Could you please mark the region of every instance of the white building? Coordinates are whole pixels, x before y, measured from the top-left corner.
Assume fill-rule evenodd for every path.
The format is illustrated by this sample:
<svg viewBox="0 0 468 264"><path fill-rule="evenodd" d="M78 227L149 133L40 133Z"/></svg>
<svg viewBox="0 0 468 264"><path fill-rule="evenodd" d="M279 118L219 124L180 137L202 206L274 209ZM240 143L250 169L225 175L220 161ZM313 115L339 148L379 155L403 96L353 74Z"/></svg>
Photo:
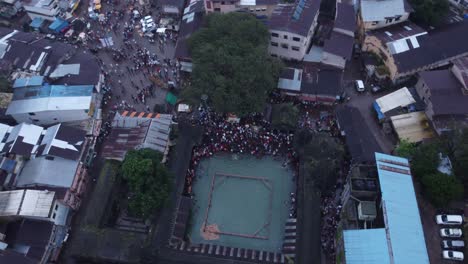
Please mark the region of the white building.
<svg viewBox="0 0 468 264"><path fill-rule="evenodd" d="M294 4L281 4L274 10L269 23L270 38L269 51L272 56L288 60L302 61L308 50L317 24L317 20L319 12L320 1L316 0L299 0Z"/></svg>
<svg viewBox="0 0 468 264"><path fill-rule="evenodd" d="M61 12L59 4L60 0L33 0L29 1L23 2L23 6L26 11L31 19L37 18L41 18L46 20L53 21L55 20L55 17L59 16L60 12Z"/></svg>
<svg viewBox="0 0 468 264"><path fill-rule="evenodd" d="M11 191L4 191L0 192L0 218L6 220L14 220L20 218L24 218L40 220L50 221L57 225L66 225L69 211L69 207L56 200L55 193L56 192L44 190L15 190Z"/></svg>
<svg viewBox="0 0 468 264"><path fill-rule="evenodd" d="M361 28L366 31L385 27L403 22L408 20L410 13L414 11L406 0L360 0L360 18Z"/></svg>

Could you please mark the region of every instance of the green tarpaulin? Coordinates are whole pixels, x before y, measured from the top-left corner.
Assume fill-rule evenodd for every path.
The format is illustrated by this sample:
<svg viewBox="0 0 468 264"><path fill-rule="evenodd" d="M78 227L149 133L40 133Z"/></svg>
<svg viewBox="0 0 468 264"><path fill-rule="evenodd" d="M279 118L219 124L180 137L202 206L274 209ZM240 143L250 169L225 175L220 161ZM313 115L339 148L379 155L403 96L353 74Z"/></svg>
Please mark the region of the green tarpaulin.
<svg viewBox="0 0 468 264"><path fill-rule="evenodd" d="M173 93L169 92L168 92L166 96L166 102L172 105L175 105L176 104L177 98Z"/></svg>

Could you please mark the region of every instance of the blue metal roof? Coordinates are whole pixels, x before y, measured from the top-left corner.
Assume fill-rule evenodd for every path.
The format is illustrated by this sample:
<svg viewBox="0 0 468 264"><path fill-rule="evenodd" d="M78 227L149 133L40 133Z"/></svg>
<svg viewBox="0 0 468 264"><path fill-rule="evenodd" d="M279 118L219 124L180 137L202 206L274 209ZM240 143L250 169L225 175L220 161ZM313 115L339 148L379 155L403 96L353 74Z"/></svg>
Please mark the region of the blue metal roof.
<svg viewBox="0 0 468 264"><path fill-rule="evenodd" d="M44 78L43 76L31 76L33 77L21 78L16 79L13 85L13 88L27 87L30 86L40 86L43 84Z"/></svg>
<svg viewBox="0 0 468 264"><path fill-rule="evenodd" d="M385 230L383 227L378 229L347 230L346 229L343 233L346 264L390 264L389 248L388 247Z"/></svg>
<svg viewBox="0 0 468 264"><path fill-rule="evenodd" d="M408 160L404 158L378 153L375 154L382 196L384 216L389 235L389 242L393 257L394 263L403 264L411 264L415 263L422 264L429 263L428 255L417 202Z"/></svg>
<svg viewBox="0 0 468 264"><path fill-rule="evenodd" d="M34 28L38 28L41 27L42 23L43 25L44 19L40 18L41 17L37 17L35 18L34 18L30 24L30 26Z"/></svg>
<svg viewBox="0 0 468 264"><path fill-rule="evenodd" d="M49 29L53 30L57 32L59 32L59 31L67 26L68 26L69 23L67 21L60 18L56 18L53 23L52 22L49 26Z"/></svg>
<svg viewBox="0 0 468 264"><path fill-rule="evenodd" d="M58 85L53 85L45 84L42 86L29 87L19 88L15 89L13 95L13 100L19 100L34 99L48 97L72 97L87 96L91 96L93 92L93 85L76 85L72 86Z"/></svg>

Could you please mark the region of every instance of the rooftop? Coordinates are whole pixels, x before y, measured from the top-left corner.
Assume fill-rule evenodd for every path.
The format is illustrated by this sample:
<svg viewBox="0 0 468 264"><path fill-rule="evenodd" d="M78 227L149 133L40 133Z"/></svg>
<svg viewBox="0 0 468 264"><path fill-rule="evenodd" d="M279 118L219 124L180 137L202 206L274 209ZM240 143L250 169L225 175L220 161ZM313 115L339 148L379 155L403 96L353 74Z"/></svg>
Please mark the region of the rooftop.
<svg viewBox="0 0 468 264"><path fill-rule="evenodd" d="M468 54L468 33L468 19L461 22L451 24L443 28L440 28L426 34L417 37L416 39L418 43L417 47L413 45L411 49L392 55L398 68L398 72L402 73L418 69L424 66L426 66L464 54Z"/></svg>
<svg viewBox="0 0 468 264"><path fill-rule="evenodd" d="M320 6L320 0L297 0L295 4L284 4L278 5L274 11L269 22L269 29L274 30L283 31L293 33L303 36L307 36L316 16L318 14Z"/></svg>
<svg viewBox="0 0 468 264"><path fill-rule="evenodd" d="M40 156L42 157L37 157L26 162L21 174L18 175L16 181L16 187L44 186L61 187L67 188L71 187L79 164L79 160L71 160L58 157L48 157Z"/></svg>
<svg viewBox="0 0 468 264"><path fill-rule="evenodd" d="M178 39L176 44L175 53L175 58L190 58L188 43L188 38L202 26L203 19L204 15L204 5L203 0L191 0L185 8L182 19L180 23Z"/></svg>
<svg viewBox="0 0 468 264"><path fill-rule="evenodd" d="M464 87L450 70L446 69L447 70L440 70L421 72L420 76L430 91L430 98L433 107L434 115L464 115L468 114L468 95L463 93Z"/></svg>
<svg viewBox="0 0 468 264"><path fill-rule="evenodd" d="M342 231L345 245L345 258L347 264L391 264L390 260L385 230L384 228L380 228L376 229L350 230Z"/></svg>
<svg viewBox="0 0 468 264"><path fill-rule="evenodd" d="M393 17L407 13L412 11L410 10L404 0L362 0L360 5L361 9L361 16L363 21L366 22L380 21L384 20L388 17Z"/></svg>
<svg viewBox="0 0 468 264"><path fill-rule="evenodd" d="M424 264L429 262L423 230L411 174L410 167L408 160L404 158L378 153L375 154L382 196L382 205L384 217L388 231L389 247L393 255L393 259L395 263L405 263L409 260L418 260L418 263Z"/></svg>
<svg viewBox="0 0 468 264"><path fill-rule="evenodd" d="M348 60L352 58L352 55L354 43L355 40L353 36L350 36L334 31L331 34L330 39L325 40L324 45L324 52L325 52L336 55L340 57L342 57Z"/></svg>
<svg viewBox="0 0 468 264"><path fill-rule="evenodd" d="M65 126L61 124L56 125L48 128L39 146L37 155L49 155L63 158L73 160L77 160L81 153L82 146L85 140L86 132L82 130L76 128Z"/></svg>
<svg viewBox="0 0 468 264"><path fill-rule="evenodd" d="M112 129L104 144L102 154L104 158L123 160L127 151L132 149L141 148L150 148L162 152L166 150L169 141L170 127L172 121L172 115L140 112L132 112L124 111L124 112L116 114L112 123Z"/></svg>
<svg viewBox="0 0 468 264"><path fill-rule="evenodd" d="M341 3L337 3L337 8L335 22L334 27L340 29L347 30L353 32L356 30L356 16L354 8L354 6L349 4Z"/></svg>
<svg viewBox="0 0 468 264"><path fill-rule="evenodd" d="M41 217L48 218L54 201L55 193L48 191L32 190L16 190L12 191L4 191L0 192L0 216L20 216Z"/></svg>
<svg viewBox="0 0 468 264"><path fill-rule="evenodd" d="M282 72L278 81L278 88L281 89L293 91L298 92L300 92L301 88L302 70L302 69L289 68L285 68Z"/></svg>
<svg viewBox="0 0 468 264"><path fill-rule="evenodd" d="M22 123L13 127L7 126L9 125L0 124L0 135L3 139L0 144L1 152L6 153L14 153L18 155L26 156L30 156L35 150L35 146L37 145L40 138L44 130L42 127L36 125L30 124Z"/></svg>
<svg viewBox="0 0 468 264"><path fill-rule="evenodd" d="M460 74L460 81L463 85L465 89L468 89L468 56L464 56L466 57L457 58L452 60L453 65L454 63L454 67Z"/></svg>

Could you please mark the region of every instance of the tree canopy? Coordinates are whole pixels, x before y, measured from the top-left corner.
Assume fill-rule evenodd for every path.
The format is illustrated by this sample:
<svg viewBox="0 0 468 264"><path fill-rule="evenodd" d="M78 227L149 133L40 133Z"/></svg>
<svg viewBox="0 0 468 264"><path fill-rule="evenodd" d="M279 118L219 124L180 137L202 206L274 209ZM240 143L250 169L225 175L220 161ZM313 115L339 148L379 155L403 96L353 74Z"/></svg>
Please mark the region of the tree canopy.
<svg viewBox="0 0 468 264"><path fill-rule="evenodd" d="M446 0L409 0L410 3L414 10L412 14L412 19L416 22L422 23L426 25L431 26L437 25L442 22L442 20L447 14L449 10L449 2Z"/></svg>
<svg viewBox="0 0 468 264"><path fill-rule="evenodd" d="M206 17L205 26L190 37L189 44L194 66L193 67L191 87L186 88L182 93L183 98L193 103L199 102L201 95L206 94L211 104L217 112L228 113L234 113L241 116L254 112L262 112L269 94L276 86L281 66L280 61L269 56L267 49L269 34L267 28L252 15L233 12L228 14L211 14Z"/></svg>
<svg viewBox="0 0 468 264"><path fill-rule="evenodd" d="M147 217L151 215L153 211L162 207L167 199L169 195L171 183L171 177L166 167L161 162L162 158L162 154L150 149L143 149L139 150L132 150L127 153L121 168L121 172L123 177L128 183L130 190L132 194L129 203L129 211L134 214L140 217Z"/></svg>
<svg viewBox="0 0 468 264"><path fill-rule="evenodd" d="M451 201L455 199L459 199L463 197L463 186L454 175L448 175L438 172L430 174L424 175L421 180L425 191L427 195L433 204L438 207L445 206Z"/></svg>
<svg viewBox="0 0 468 264"><path fill-rule="evenodd" d="M280 104L272 105L272 127L276 129L283 130L295 130L299 116L299 109L292 103L284 103Z"/></svg>

